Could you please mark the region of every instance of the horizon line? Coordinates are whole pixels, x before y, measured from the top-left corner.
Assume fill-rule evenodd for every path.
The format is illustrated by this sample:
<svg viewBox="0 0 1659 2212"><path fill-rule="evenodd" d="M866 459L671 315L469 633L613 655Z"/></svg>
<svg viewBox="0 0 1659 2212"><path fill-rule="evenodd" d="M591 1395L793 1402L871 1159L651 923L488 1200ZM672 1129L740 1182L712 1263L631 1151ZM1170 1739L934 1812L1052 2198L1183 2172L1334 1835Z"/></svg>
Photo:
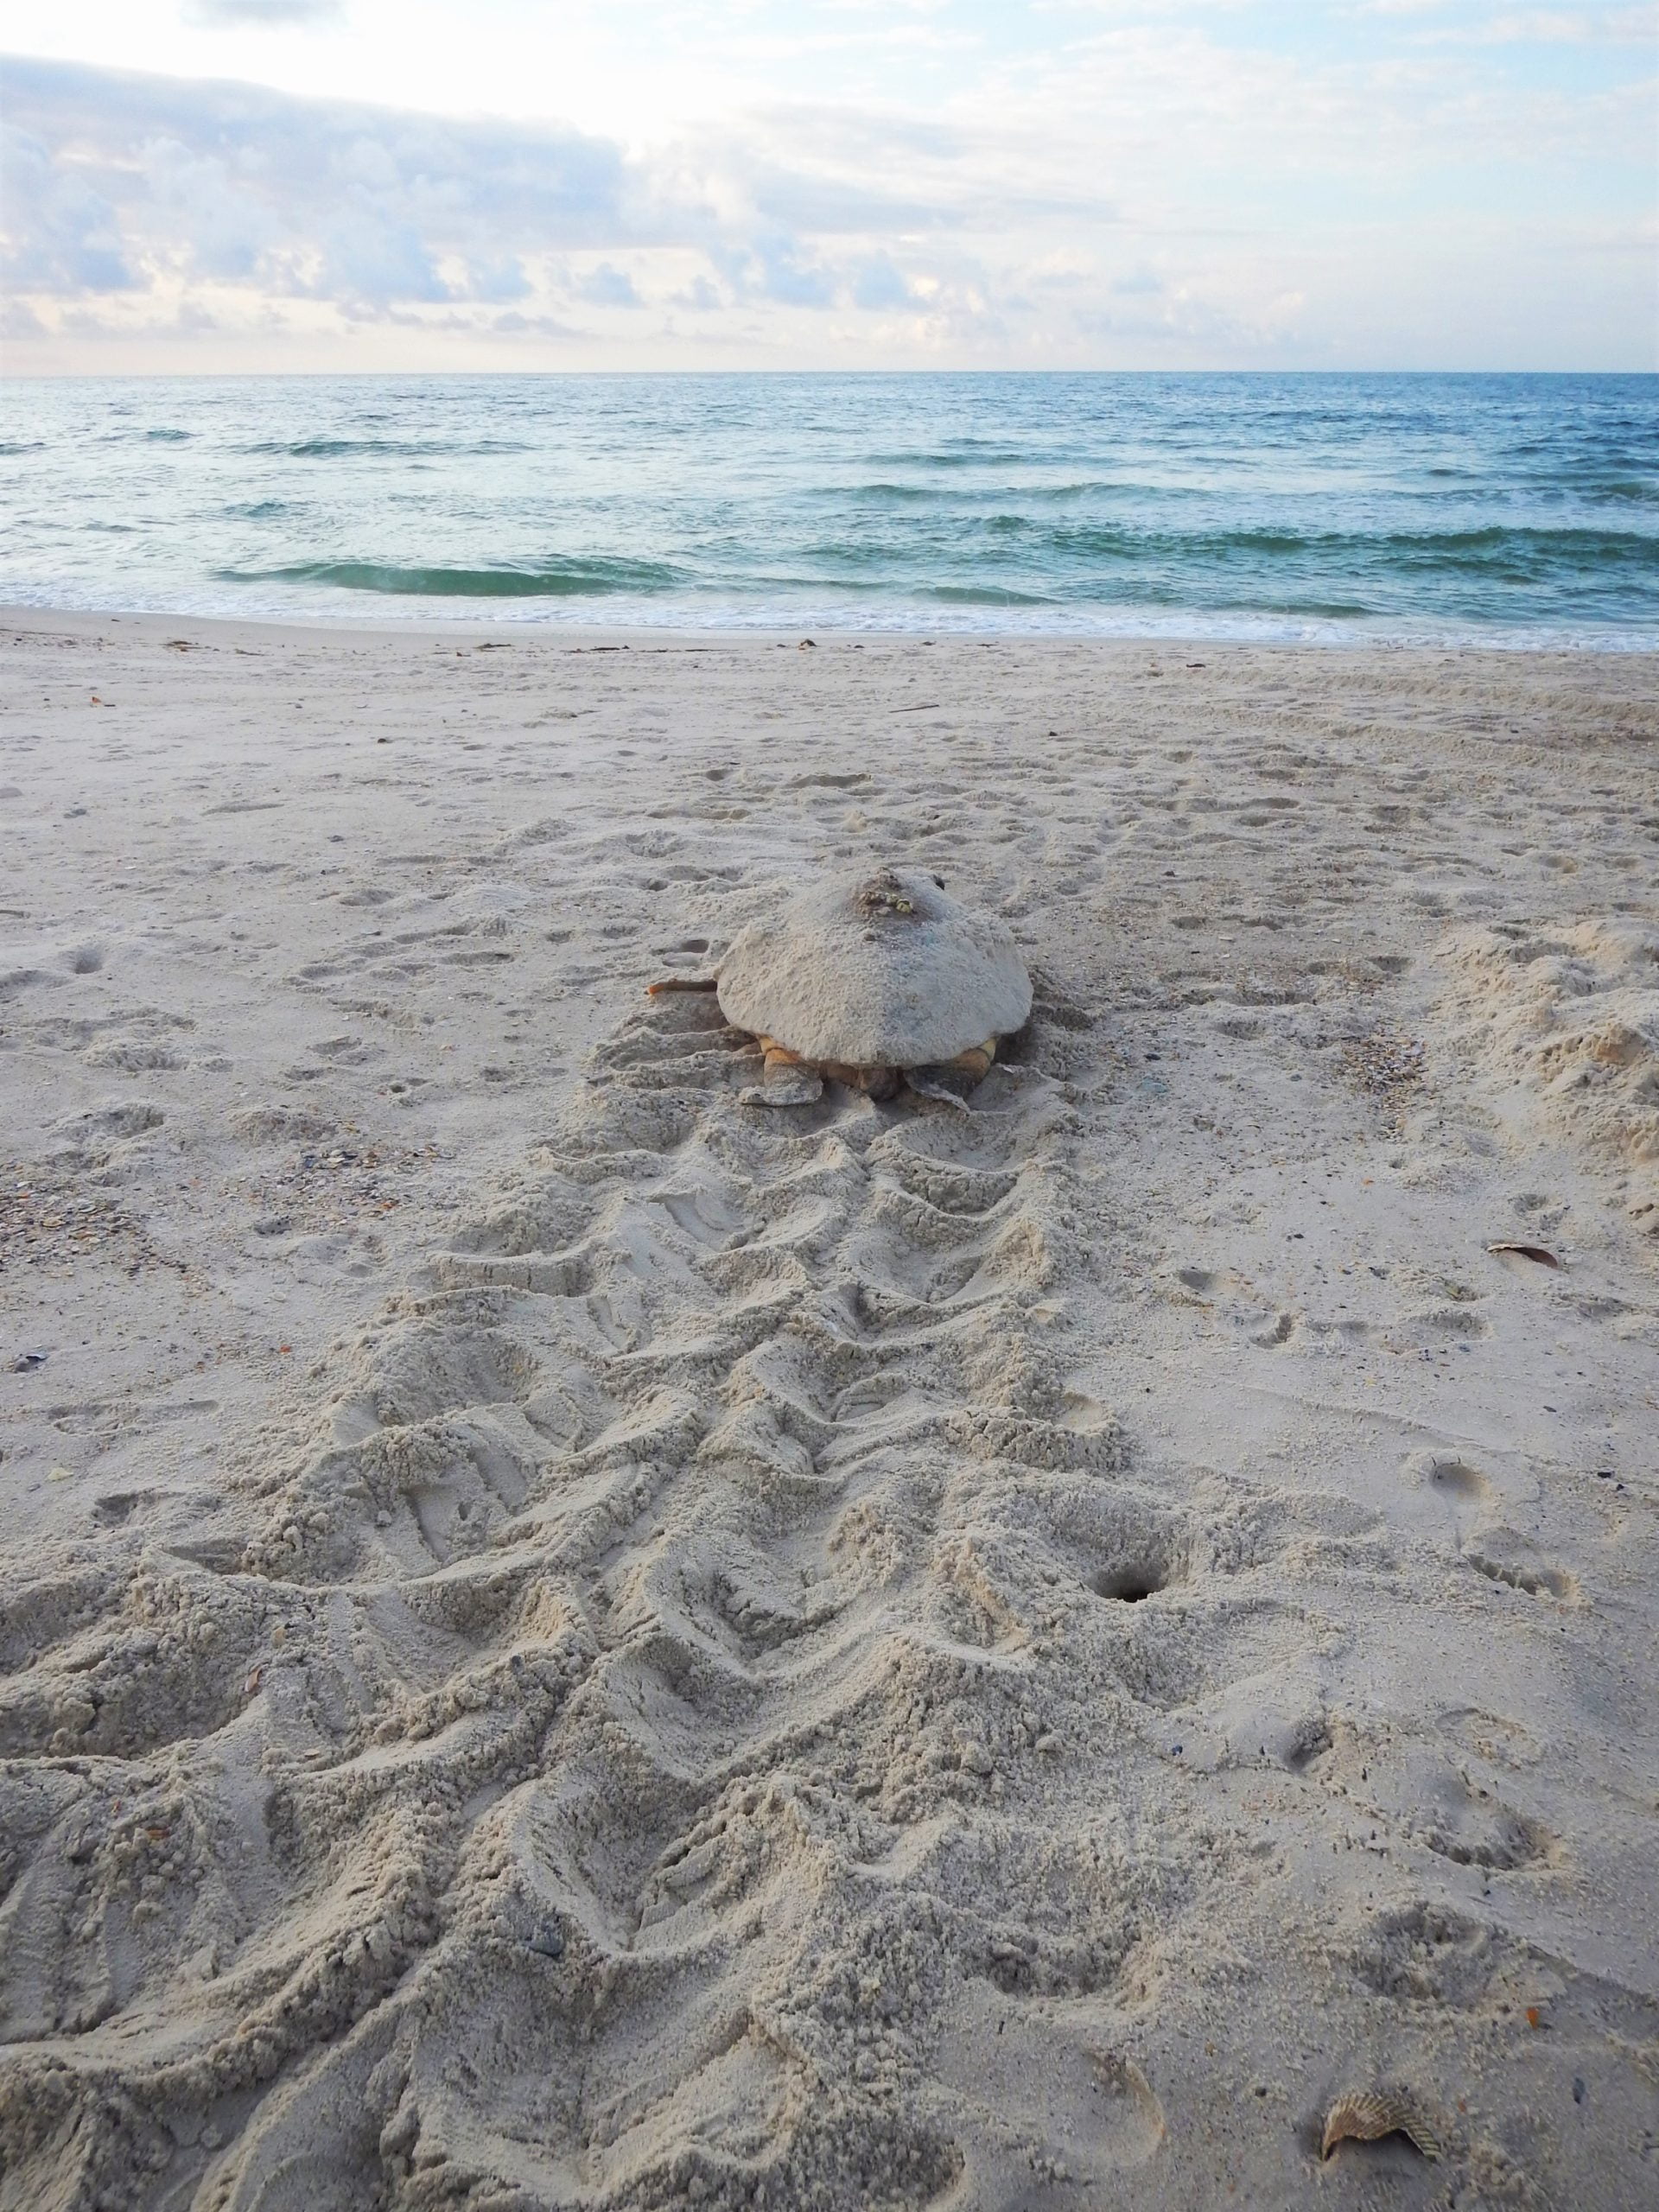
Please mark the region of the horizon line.
<svg viewBox="0 0 1659 2212"><path fill-rule="evenodd" d="M696 367L607 368L561 365L530 368L144 369L97 371L0 370L0 389L35 383L175 382L434 379L464 381L565 378L652 379L835 378L838 380L958 378L1383 378L1473 380L1497 378L1562 380L1589 378L1659 379L1659 365L1641 368L1395 367Z"/></svg>

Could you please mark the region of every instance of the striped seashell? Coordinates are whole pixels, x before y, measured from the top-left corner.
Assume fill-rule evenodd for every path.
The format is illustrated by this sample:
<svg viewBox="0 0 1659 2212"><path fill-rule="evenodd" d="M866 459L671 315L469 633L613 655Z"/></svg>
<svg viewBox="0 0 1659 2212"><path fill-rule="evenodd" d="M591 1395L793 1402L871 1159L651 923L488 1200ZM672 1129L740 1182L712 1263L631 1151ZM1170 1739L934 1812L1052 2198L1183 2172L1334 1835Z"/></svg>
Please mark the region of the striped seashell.
<svg viewBox="0 0 1659 2212"><path fill-rule="evenodd" d="M1321 2159L1328 2159L1338 2145L1344 2140L1373 2141L1397 2132L1405 2135L1426 2158L1434 2162L1442 2155L1440 2143L1414 2101L1397 2091L1344 2093L1331 2107L1325 2122L1321 2145Z"/></svg>

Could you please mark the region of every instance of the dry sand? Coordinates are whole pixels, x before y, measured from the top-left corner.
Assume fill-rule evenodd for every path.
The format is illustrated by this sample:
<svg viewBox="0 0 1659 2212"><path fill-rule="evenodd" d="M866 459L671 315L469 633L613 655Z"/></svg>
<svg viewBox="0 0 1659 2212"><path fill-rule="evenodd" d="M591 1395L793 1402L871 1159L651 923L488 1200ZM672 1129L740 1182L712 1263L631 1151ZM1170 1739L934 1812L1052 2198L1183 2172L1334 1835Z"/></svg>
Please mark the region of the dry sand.
<svg viewBox="0 0 1659 2212"><path fill-rule="evenodd" d="M23 616L3 632L0 1361L0 2206L335 2211L573 2207L1631 2207L1659 2200L1655 1505L1659 1459L1659 675L1651 660L1015 643L341 634ZM643 999L656 975L698 969L800 869L873 859L921 861L1014 925L1039 987L1032 1030L970 1106L849 1096L780 1115L736 1103L756 1064L708 998ZM1418 2132L1319 2158L1323 2117L1342 2093L1382 2090Z"/></svg>

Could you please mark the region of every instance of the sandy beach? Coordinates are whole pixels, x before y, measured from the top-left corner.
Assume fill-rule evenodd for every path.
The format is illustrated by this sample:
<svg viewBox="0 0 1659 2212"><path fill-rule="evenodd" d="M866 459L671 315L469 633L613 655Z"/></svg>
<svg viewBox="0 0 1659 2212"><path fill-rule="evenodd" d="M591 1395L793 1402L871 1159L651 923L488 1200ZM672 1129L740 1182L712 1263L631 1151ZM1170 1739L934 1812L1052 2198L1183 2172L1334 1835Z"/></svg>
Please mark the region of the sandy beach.
<svg viewBox="0 0 1659 2212"><path fill-rule="evenodd" d="M6 2212L741 2208L1631 2208L1659 2197L1659 665L1649 657L483 630L355 632L13 613L0 630L0 2205ZM1031 1029L970 1100L743 1106L756 1058L706 997L645 998L654 978L696 973L804 873L880 860L923 863L1014 927L1038 986ZM1333 2106L1350 2111L1387 2137L1320 2148Z"/></svg>

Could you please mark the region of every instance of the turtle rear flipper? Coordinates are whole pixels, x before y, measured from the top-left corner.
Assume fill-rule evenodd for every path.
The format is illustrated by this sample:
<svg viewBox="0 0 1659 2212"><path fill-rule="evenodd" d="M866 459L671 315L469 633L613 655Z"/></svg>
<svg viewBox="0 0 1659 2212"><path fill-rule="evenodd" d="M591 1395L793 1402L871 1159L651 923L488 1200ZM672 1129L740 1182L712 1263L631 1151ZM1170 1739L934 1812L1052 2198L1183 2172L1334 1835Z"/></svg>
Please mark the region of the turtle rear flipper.
<svg viewBox="0 0 1659 2212"><path fill-rule="evenodd" d="M904 1079L901 1071L893 1068L877 1067L853 1071L853 1079L849 1087L860 1090L874 1103L882 1103L888 1102L897 1096Z"/></svg>
<svg viewBox="0 0 1659 2212"><path fill-rule="evenodd" d="M904 1071L906 1084L915 1094L965 1108L966 1097L983 1078L995 1058L996 1039L993 1037L982 1046L967 1050L949 1061Z"/></svg>
<svg viewBox="0 0 1659 2212"><path fill-rule="evenodd" d="M812 1103L823 1096L823 1081L817 1070L771 1038L758 1039L763 1055L762 1083L740 1091L740 1103L768 1106L789 1106Z"/></svg>

